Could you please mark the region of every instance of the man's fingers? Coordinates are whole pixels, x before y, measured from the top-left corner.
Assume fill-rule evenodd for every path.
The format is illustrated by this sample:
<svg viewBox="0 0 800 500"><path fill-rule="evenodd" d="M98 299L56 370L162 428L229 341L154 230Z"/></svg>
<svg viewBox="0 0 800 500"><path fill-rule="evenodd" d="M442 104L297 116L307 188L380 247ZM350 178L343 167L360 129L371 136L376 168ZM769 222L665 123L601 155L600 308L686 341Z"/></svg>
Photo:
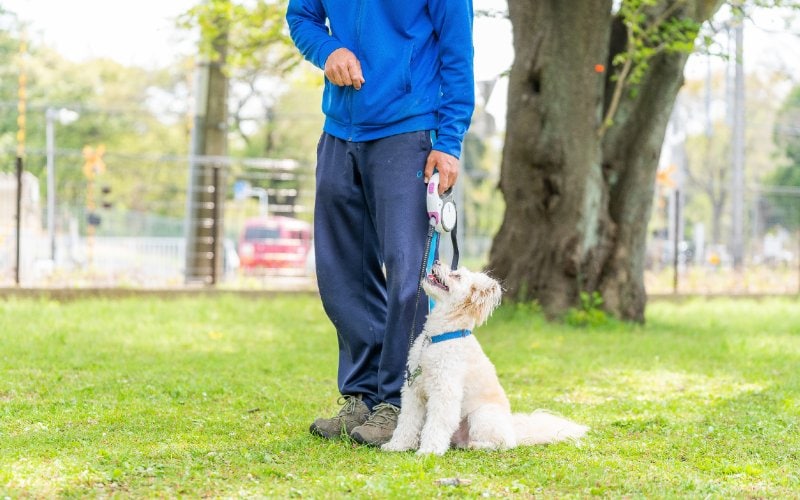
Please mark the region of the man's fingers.
<svg viewBox="0 0 800 500"><path fill-rule="evenodd" d="M427 183L435 168L439 173L439 193L442 194L453 186L456 182L459 171L459 164L458 159L451 155L436 150L432 150L427 159L425 170L425 179Z"/></svg>
<svg viewBox="0 0 800 500"><path fill-rule="evenodd" d="M353 84L352 80L350 76L350 72L349 67L351 63L352 58L345 58L337 68L340 79L343 85L347 85L348 86Z"/></svg>
<svg viewBox="0 0 800 500"><path fill-rule="evenodd" d="M332 52L325 64L324 72L329 81L338 86L352 86L358 91L365 81L361 67L360 62L352 52L345 48L341 48Z"/></svg>
<svg viewBox="0 0 800 500"><path fill-rule="evenodd" d="M356 90L360 90L361 87L364 82L364 80L361 68L360 61L354 57L348 65L348 69L352 84Z"/></svg>
<svg viewBox="0 0 800 500"><path fill-rule="evenodd" d="M326 76L330 82L338 86L342 86L343 85L341 77L340 78L339 68L335 66L331 66L325 71Z"/></svg>
<svg viewBox="0 0 800 500"><path fill-rule="evenodd" d="M439 193L442 194L452 187L455 183L455 179L453 175L446 170L440 169L440 178Z"/></svg>
<svg viewBox="0 0 800 500"><path fill-rule="evenodd" d="M430 180L430 179L433 174L434 169L436 165L436 160L434 155L430 154L429 153L424 170L424 182L427 184Z"/></svg>
<svg viewBox="0 0 800 500"><path fill-rule="evenodd" d="M440 178L439 193L442 194L448 190L452 186L452 182L450 182L450 176L440 171Z"/></svg>
<svg viewBox="0 0 800 500"><path fill-rule="evenodd" d="M452 173L448 176L447 182L446 186L443 182L440 188L440 192L443 193L454 186L456 183L458 175L457 171Z"/></svg>
<svg viewBox="0 0 800 500"><path fill-rule="evenodd" d="M336 79L336 84L340 86L346 85L345 84L345 82L344 77L346 73L340 65L338 65L333 68Z"/></svg>

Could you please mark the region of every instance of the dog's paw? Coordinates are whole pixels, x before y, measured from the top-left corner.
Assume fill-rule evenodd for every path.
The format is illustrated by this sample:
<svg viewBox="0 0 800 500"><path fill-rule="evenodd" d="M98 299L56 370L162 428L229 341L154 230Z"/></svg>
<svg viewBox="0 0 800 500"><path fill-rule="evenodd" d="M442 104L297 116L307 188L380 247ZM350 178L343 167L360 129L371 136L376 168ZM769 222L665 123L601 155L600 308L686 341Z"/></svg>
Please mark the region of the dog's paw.
<svg viewBox="0 0 800 500"><path fill-rule="evenodd" d="M421 446L416 453L417 456L434 455L441 456L445 454L448 449L447 445L443 447L427 446Z"/></svg>
<svg viewBox="0 0 800 500"><path fill-rule="evenodd" d="M393 439L386 443L381 446L381 451L392 452L401 452L410 450L414 448L413 444L402 443L398 439L397 441Z"/></svg>
<svg viewBox="0 0 800 500"><path fill-rule="evenodd" d="M467 446L467 448L475 450L496 450L508 448L514 447L509 445L504 446L495 442L487 441L470 441Z"/></svg>

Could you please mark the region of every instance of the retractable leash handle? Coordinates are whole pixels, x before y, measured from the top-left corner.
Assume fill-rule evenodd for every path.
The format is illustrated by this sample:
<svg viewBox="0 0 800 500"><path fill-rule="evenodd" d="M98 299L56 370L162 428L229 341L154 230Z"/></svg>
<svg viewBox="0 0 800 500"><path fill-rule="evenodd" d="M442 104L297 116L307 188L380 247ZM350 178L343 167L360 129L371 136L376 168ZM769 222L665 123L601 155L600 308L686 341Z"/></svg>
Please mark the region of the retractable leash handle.
<svg viewBox="0 0 800 500"><path fill-rule="evenodd" d="M454 195L452 187L445 192L443 196L439 196L439 186L440 182L439 173L435 171L432 175L427 186L427 195L426 200L428 215L431 224L438 233L450 232L455 228L457 220L457 212L454 200Z"/></svg>
<svg viewBox="0 0 800 500"><path fill-rule="evenodd" d="M435 230L434 241L431 247L433 249L437 248L439 235L442 234L450 233L453 248L452 269L457 269L459 259L459 255L456 230L457 226L457 211L455 202L453 188L449 188L443 195L439 194L440 177L438 172L434 172L431 177L428 183L426 197L427 210L430 224ZM426 274L430 272L432 261L433 260L429 259L426 268ZM436 252L429 252L433 254Z"/></svg>

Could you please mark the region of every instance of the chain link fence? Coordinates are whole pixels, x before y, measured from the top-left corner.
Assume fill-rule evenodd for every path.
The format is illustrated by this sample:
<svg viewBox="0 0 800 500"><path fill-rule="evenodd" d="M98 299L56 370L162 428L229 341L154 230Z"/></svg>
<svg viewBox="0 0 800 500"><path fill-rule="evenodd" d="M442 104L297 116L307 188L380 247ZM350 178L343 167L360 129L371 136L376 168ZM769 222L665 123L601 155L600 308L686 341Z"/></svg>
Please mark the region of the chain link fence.
<svg viewBox="0 0 800 500"><path fill-rule="evenodd" d="M203 275L199 284L210 284L212 268L219 269L212 282L223 289L315 289L312 219L315 177L312 165L285 159L198 158L194 159L217 174L189 184L190 157L106 153L102 158L102 168L90 164L84 152L65 150L57 151L56 188L51 199L46 191L46 173L40 176L25 172L22 197L23 217L20 241L19 285L23 287L105 287L170 288L196 285L187 275ZM485 199L497 204L490 193L496 180L466 175L458 194L461 208L462 261L477 267L485 262L497 217L478 216ZM16 176L7 162L0 171L0 287L16 285L16 207ZM190 213L186 185L201 193L213 193L220 188L224 201L218 207L211 196ZM213 229L219 244L204 236L187 245L187 225L193 223ZM35 172L46 163L45 153L33 151L27 154L28 167Z"/></svg>
<svg viewBox="0 0 800 500"><path fill-rule="evenodd" d="M19 281L21 287L101 287L174 288L187 286L187 248L187 189L190 163L188 157L107 153L102 159L106 167L89 178L85 172L86 160L80 151L57 151L56 196L48 198L45 175L35 175L37 167L45 164L44 152L28 152L29 171L23 175ZM673 190L660 190L654 202L648 242L645 281L649 293L797 293L800 289L800 189L751 185L745 192L744 261L736 267L731 248L732 221L727 206L692 185L677 193ZM219 230L219 255L203 250L208 259L219 259L217 286L224 289L315 289L312 220L314 189L313 166L292 160L209 158L209 164L219 169L224 199L223 207L207 206L204 219L221 208ZM503 204L496 187L497 179L483 169L467 167L458 184L459 230L462 263L475 269L485 265L492 239L502 217ZM11 158L0 169L0 287L16 285L16 179ZM53 205L54 220L48 221L48 203ZM208 191L215 186L199 185L194 188Z"/></svg>
<svg viewBox="0 0 800 500"><path fill-rule="evenodd" d="M736 219L730 215L731 193L727 188L711 192L691 184L679 191L662 189L656 198L650 225L650 235L647 245L646 287L649 293L720 294L800 294L800 188L751 184L743 194L744 217L739 230L735 230ZM742 234L741 248L742 262L736 262L736 233Z"/></svg>

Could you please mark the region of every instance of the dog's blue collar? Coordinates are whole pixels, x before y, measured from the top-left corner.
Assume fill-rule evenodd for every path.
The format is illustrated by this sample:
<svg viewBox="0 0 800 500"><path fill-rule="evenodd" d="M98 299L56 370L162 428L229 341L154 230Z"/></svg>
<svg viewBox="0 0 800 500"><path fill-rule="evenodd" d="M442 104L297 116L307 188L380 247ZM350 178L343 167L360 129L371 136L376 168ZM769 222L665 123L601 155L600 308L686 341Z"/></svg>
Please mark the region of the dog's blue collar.
<svg viewBox="0 0 800 500"><path fill-rule="evenodd" d="M462 338L471 335L472 331L467 329L448 332L430 337L431 343L436 343L458 338Z"/></svg>

